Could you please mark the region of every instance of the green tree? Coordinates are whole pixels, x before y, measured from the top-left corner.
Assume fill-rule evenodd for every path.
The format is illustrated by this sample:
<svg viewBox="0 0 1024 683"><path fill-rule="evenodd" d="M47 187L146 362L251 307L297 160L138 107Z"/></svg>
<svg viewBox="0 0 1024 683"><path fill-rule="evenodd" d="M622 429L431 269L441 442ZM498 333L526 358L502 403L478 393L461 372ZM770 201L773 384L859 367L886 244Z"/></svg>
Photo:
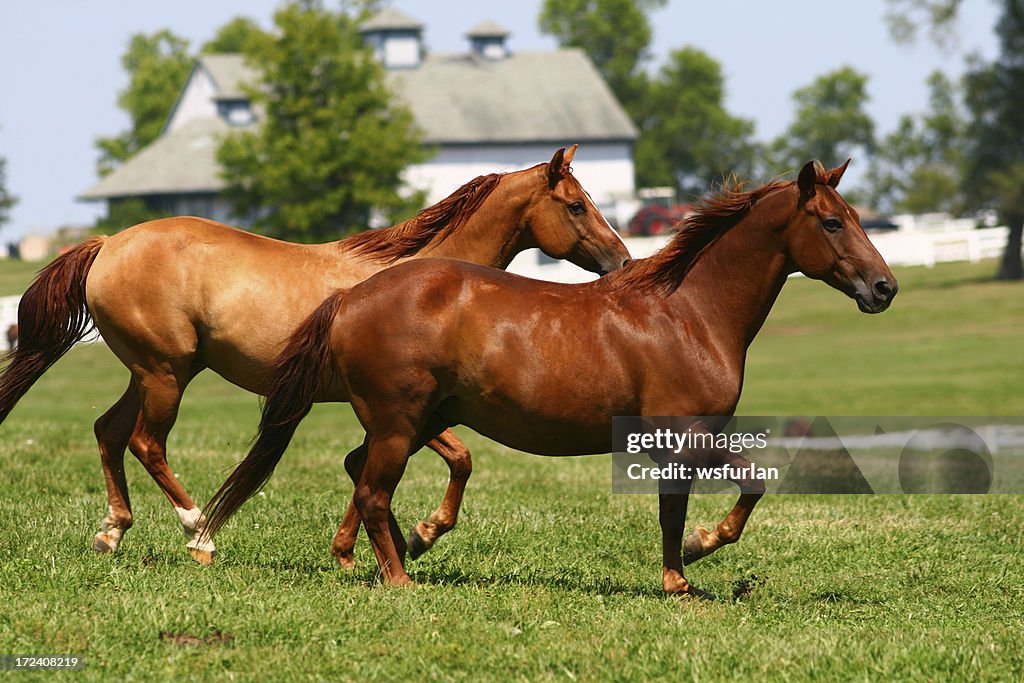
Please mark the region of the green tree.
<svg viewBox="0 0 1024 683"><path fill-rule="evenodd" d="M1021 252L1024 229L1024 92L1024 4L1018 0L1000 0L1001 12L996 31L1000 47L999 56L991 63L974 58L964 79L965 101L969 114L966 133L964 190L968 208L996 208L1009 229L1008 243L997 272L999 279L1023 279L1024 273ZM951 34L963 0L889 0L892 15L896 18L896 25L913 25L915 19L923 15L934 32ZM893 35L896 40L906 40L909 36L894 29Z"/></svg>
<svg viewBox="0 0 1024 683"><path fill-rule="evenodd" d="M10 220L10 210L16 205L18 198L10 193L7 188L6 177L6 158L0 156L0 228Z"/></svg>
<svg viewBox="0 0 1024 683"><path fill-rule="evenodd" d="M913 213L937 211L956 213L963 211L965 199L962 189L963 180L966 122L955 83L937 70L929 78L929 111L917 116L906 115L901 118L896 130L890 133L878 144L866 174L868 200L872 205L885 210Z"/></svg>
<svg viewBox="0 0 1024 683"><path fill-rule="evenodd" d="M946 46L955 39L953 28L958 12L962 0L887 0L889 7L886 18L892 37L899 43L912 43L922 28L927 30L933 42L940 46Z"/></svg>
<svg viewBox="0 0 1024 683"><path fill-rule="evenodd" d="M793 96L796 107L795 119L784 134L773 142L770 154L770 163L776 172L786 172L797 169L809 159L818 159L828 166L835 165L854 155L856 150L871 151L874 146L874 123L864 108L868 99L867 88L868 77L847 66L817 77L811 84L796 91Z"/></svg>
<svg viewBox="0 0 1024 683"><path fill-rule="evenodd" d="M231 20L226 24L219 28L215 36L204 44L201 49L201 54L225 54L236 53L251 54L259 51L263 43L270 38L258 24L249 18L240 16Z"/></svg>
<svg viewBox="0 0 1024 683"><path fill-rule="evenodd" d="M400 193L402 169L424 157L410 111L394 104L385 84L384 71L363 46L354 18L324 10L315 3L289 3L275 13L276 32L250 59L263 75L264 85L250 94L264 113L258 130L231 134L217 153L227 185L225 192L238 215L251 217L255 230L293 240L320 241L366 227L371 209L381 209L391 217L407 212L420 198L403 198Z"/></svg>
<svg viewBox="0 0 1024 683"><path fill-rule="evenodd" d="M541 32L555 36L562 47L579 47L584 50L628 112L635 115L635 109L644 98L646 82L643 67L649 56L649 49L652 33L646 13L666 5L666 0L544 0L539 19Z"/></svg>
<svg viewBox="0 0 1024 683"><path fill-rule="evenodd" d="M682 194L702 194L714 183L732 172L744 176L753 176L756 147L752 140L754 125L752 121L731 116L724 107L725 88L721 65L710 56L696 48L688 47L674 51L648 87L646 100L638 112L638 123L642 132L636 148L637 183L641 185L670 185Z"/></svg>
<svg viewBox="0 0 1024 683"><path fill-rule="evenodd" d="M995 62L989 63L975 62L965 77L966 101L969 112L966 191L975 206L996 208L1009 229L1009 239L997 275L1001 279L1023 279L1024 275L1021 252L1024 229L1024 3L1007 0L997 28L1001 52Z"/></svg>
<svg viewBox="0 0 1024 683"><path fill-rule="evenodd" d="M122 65L129 76L129 84L118 96L118 105L128 114L131 124L130 129L112 137L100 137L95 141L101 155L97 165L99 174L104 176L158 137L190 71L193 61L188 52L188 42L165 29L152 34L134 34L130 40L128 48L122 59Z"/></svg>

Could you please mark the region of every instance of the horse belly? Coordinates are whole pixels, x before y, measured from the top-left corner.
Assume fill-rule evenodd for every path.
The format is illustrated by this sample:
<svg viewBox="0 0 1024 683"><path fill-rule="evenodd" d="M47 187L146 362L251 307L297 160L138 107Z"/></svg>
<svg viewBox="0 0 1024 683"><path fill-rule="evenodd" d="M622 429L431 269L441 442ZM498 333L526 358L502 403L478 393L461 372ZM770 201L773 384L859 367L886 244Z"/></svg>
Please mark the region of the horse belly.
<svg viewBox="0 0 1024 683"><path fill-rule="evenodd" d="M596 454L610 452L612 446L611 419L596 422L575 420L570 418L547 417L506 410L496 406L485 406L481 405L465 411L460 422L486 437L514 449L539 455L562 456Z"/></svg>

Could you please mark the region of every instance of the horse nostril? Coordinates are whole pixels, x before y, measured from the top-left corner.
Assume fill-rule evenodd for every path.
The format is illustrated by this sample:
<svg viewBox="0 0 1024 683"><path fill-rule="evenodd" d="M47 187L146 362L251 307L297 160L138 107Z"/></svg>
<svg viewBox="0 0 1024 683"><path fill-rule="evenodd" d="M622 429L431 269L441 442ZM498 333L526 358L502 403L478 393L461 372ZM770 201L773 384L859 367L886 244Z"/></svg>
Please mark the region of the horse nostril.
<svg viewBox="0 0 1024 683"><path fill-rule="evenodd" d="M625 267L630 264L633 260L634 259L629 258L625 258L627 259L624 259L620 267Z"/></svg>
<svg viewBox="0 0 1024 683"><path fill-rule="evenodd" d="M895 294L895 287L886 279L882 279L875 282L873 287L875 292L879 297L888 298Z"/></svg>

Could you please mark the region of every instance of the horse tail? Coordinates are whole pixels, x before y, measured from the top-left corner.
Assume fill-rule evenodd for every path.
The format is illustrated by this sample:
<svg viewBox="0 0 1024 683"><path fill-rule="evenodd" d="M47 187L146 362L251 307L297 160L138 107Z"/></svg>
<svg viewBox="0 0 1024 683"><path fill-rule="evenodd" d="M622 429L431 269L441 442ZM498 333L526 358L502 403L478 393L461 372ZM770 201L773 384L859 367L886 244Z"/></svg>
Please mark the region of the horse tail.
<svg viewBox="0 0 1024 683"><path fill-rule="evenodd" d="M106 238L99 236L90 239L61 255L39 272L20 300L18 314L18 341L16 346L3 356L6 366L0 375L0 424L4 421L16 404L45 372L93 329L86 302L86 280L93 263Z"/></svg>
<svg viewBox="0 0 1024 683"><path fill-rule="evenodd" d="M331 295L306 319L287 341L284 351L276 358L272 367L268 391L255 441L248 454L239 464L205 507L205 534L211 539L234 513L267 482L284 453L298 425L311 409L315 399L322 388L330 384L337 372L331 347L331 329L343 298L343 291Z"/></svg>

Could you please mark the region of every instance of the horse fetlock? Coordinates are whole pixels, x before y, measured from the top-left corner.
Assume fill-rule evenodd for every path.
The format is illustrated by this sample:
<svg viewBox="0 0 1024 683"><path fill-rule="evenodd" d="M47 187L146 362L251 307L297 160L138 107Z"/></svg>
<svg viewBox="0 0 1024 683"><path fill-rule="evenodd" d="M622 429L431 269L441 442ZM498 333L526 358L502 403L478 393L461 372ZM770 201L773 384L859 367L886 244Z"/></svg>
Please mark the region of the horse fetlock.
<svg viewBox="0 0 1024 683"><path fill-rule="evenodd" d="M684 594L690 592L690 585L681 572L675 569L663 566L663 576L662 578L664 591L668 594Z"/></svg>

